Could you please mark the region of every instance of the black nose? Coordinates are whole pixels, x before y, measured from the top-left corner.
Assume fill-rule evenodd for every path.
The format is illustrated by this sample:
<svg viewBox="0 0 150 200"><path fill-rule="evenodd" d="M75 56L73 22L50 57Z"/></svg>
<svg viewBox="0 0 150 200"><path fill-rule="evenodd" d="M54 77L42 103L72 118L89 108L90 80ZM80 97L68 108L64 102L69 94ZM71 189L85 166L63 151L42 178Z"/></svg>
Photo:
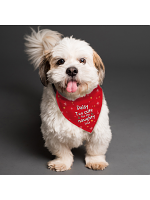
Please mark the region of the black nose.
<svg viewBox="0 0 150 200"><path fill-rule="evenodd" d="M70 67L68 68L67 68L66 72L68 75L73 77L74 75L75 77L78 72L78 69L74 67Z"/></svg>

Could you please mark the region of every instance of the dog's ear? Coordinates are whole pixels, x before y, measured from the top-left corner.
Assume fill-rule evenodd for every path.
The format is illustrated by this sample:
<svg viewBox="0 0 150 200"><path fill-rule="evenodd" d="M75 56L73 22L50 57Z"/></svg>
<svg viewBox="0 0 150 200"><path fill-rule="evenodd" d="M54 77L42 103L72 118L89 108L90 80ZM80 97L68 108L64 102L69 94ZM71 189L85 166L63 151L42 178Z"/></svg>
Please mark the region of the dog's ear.
<svg viewBox="0 0 150 200"><path fill-rule="evenodd" d="M105 67L103 63L101 58L100 57L96 52L96 51L93 50L93 61L95 66L98 71L99 77L99 81L100 85L102 85L105 74Z"/></svg>
<svg viewBox="0 0 150 200"><path fill-rule="evenodd" d="M43 57L42 61L39 66L39 73L40 79L42 83L46 88L48 84L47 73L50 69L50 57L51 57L49 52L45 51L44 53L45 55Z"/></svg>

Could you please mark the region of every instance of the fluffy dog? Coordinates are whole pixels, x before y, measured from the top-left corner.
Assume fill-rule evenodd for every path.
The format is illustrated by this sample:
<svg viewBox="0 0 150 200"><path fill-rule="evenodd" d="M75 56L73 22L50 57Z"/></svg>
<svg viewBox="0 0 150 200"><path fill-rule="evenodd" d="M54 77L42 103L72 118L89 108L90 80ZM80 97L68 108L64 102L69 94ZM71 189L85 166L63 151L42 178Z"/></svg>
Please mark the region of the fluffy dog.
<svg viewBox="0 0 150 200"><path fill-rule="evenodd" d="M72 103L81 98L91 94L93 90L103 83L105 72L105 68L101 58L100 57L87 42L71 37L63 37L60 33L46 29L40 30L36 32L32 29L31 35L25 36L26 44L26 51L29 56L29 58L34 65L35 69L39 68L39 74L42 84L44 85L41 106L41 118L42 122L41 129L45 143L45 145L52 154L56 156L55 159L48 162L48 169L59 171L70 170L73 163L73 155L71 151L72 148L76 148L83 144L85 140L86 153L85 158L86 167L96 170L104 170L108 165L105 159L105 154L109 145L112 136L109 124L109 118L108 116L109 110L103 93L101 110L96 123L91 133L70 122L61 112L56 99L56 92L64 98Z"/></svg>

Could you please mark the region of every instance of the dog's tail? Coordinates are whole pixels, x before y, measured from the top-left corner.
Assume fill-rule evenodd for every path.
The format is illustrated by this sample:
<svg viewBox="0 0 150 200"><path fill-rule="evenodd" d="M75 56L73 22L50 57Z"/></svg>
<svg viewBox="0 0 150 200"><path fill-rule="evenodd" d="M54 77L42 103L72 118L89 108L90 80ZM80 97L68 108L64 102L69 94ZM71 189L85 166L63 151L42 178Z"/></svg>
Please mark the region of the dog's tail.
<svg viewBox="0 0 150 200"><path fill-rule="evenodd" d="M34 64L35 69L37 69L42 60L44 53L45 49L46 50L52 51L51 50L55 45L56 43L62 39L62 34L58 33L58 32L47 29L39 30L39 28L38 27L38 32L31 28L32 32L31 35L26 35L25 38L26 42L25 44L26 48L25 52L27 53L32 64Z"/></svg>

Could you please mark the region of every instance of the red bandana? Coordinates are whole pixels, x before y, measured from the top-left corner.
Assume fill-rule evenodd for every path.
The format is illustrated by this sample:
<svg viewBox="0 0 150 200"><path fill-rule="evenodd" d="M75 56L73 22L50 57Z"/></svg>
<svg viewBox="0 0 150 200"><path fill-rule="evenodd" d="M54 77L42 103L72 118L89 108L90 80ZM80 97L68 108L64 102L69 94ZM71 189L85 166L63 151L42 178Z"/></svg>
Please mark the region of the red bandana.
<svg viewBox="0 0 150 200"><path fill-rule="evenodd" d="M88 94L84 97L79 98L74 101L72 101L68 100L59 94L57 90L56 96L57 102L60 109L60 110L65 117L65 118L69 120L70 122L86 131L91 133L92 132L97 121L101 110L102 105L102 101L103 95L101 87L99 85L89 94Z"/></svg>

